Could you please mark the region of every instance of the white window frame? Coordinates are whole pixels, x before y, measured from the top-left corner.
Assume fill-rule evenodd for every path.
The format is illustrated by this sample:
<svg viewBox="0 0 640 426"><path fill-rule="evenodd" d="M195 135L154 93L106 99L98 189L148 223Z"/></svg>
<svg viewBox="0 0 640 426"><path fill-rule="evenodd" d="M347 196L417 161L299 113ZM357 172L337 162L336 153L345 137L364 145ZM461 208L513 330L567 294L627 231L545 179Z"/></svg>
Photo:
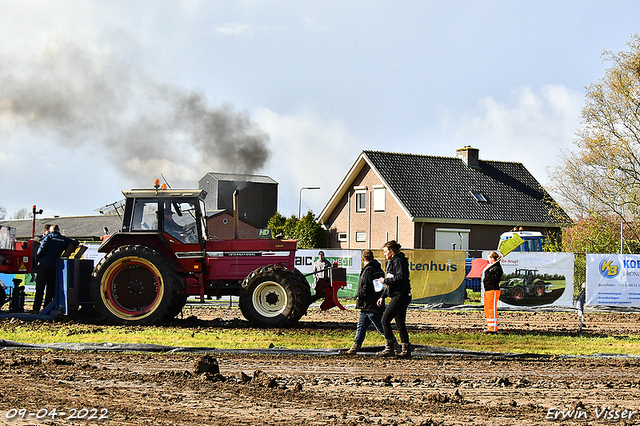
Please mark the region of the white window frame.
<svg viewBox="0 0 640 426"><path fill-rule="evenodd" d="M346 242L348 238L346 232L338 232L337 235L337 241L342 242Z"/></svg>
<svg viewBox="0 0 640 426"><path fill-rule="evenodd" d="M373 211L378 212L384 212L386 209L386 187L377 185L373 187Z"/></svg>
<svg viewBox="0 0 640 426"><path fill-rule="evenodd" d="M474 198L477 202L488 202L487 198L486 198L482 192L478 191L471 191L471 193Z"/></svg>
<svg viewBox="0 0 640 426"><path fill-rule="evenodd" d="M356 187L354 188L355 192L354 194L355 204L355 211L358 212L366 212L366 187Z"/></svg>
<svg viewBox="0 0 640 426"><path fill-rule="evenodd" d="M356 232L356 242L366 242L366 232Z"/></svg>

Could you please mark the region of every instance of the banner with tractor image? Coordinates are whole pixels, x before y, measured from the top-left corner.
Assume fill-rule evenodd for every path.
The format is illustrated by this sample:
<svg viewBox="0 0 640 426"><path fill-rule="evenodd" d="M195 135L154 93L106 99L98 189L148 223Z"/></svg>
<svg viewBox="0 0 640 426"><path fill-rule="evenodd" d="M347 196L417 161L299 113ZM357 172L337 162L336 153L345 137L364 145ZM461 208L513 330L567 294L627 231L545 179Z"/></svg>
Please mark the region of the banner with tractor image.
<svg viewBox="0 0 640 426"><path fill-rule="evenodd" d="M504 273L500 285L501 292L498 307L507 307L565 306L572 306L574 285L573 279L574 273L574 253L520 252L511 252L500 261ZM482 299L484 302L484 289L482 289ZM485 256L490 252L486 251Z"/></svg>

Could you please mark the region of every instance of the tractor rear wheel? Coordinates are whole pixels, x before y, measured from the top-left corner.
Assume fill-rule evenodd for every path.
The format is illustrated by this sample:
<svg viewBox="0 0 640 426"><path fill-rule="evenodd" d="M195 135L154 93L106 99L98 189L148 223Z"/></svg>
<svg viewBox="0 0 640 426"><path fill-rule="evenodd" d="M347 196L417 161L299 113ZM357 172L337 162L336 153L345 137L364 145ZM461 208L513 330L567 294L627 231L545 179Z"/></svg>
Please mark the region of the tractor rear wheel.
<svg viewBox="0 0 640 426"><path fill-rule="evenodd" d="M138 245L126 245L118 248L107 254L99 263L92 274L91 287L91 299L97 311L110 322L125 325L152 325L171 319L181 309L183 288L182 282L175 269L168 259L150 247Z"/></svg>
<svg viewBox="0 0 640 426"><path fill-rule="evenodd" d="M524 287L520 286L516 286L512 291L512 297L517 301L523 300L525 296L525 292Z"/></svg>
<svg viewBox="0 0 640 426"><path fill-rule="evenodd" d="M309 303L310 290L307 281L302 282L295 273L281 266L275 265L269 265L255 270L243 281L239 301L239 305L245 318L256 325L278 327L288 326L296 324L302 316L306 314Z"/></svg>

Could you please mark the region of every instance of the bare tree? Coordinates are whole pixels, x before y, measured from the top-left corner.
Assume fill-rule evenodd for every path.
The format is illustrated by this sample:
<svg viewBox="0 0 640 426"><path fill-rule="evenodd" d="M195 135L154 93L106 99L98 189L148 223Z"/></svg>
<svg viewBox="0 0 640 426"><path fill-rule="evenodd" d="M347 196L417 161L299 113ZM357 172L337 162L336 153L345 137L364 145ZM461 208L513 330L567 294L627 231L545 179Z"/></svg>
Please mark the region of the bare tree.
<svg viewBox="0 0 640 426"><path fill-rule="evenodd" d="M7 212L5 207L0 205L0 220L4 220L6 216Z"/></svg>
<svg viewBox="0 0 640 426"><path fill-rule="evenodd" d="M11 217L11 219L24 219L30 217L31 217L31 210L25 207L20 209L14 213Z"/></svg>
<svg viewBox="0 0 640 426"><path fill-rule="evenodd" d="M574 143L578 149L564 152L561 156L563 164L552 170L548 170L551 191L560 203L574 218L597 215L607 216L612 214L622 220L637 221L640 205L640 37L636 33L627 44L629 51L614 53L606 50L603 54L604 61L611 63L603 78L586 88L586 102L582 112L582 127L577 133Z"/></svg>

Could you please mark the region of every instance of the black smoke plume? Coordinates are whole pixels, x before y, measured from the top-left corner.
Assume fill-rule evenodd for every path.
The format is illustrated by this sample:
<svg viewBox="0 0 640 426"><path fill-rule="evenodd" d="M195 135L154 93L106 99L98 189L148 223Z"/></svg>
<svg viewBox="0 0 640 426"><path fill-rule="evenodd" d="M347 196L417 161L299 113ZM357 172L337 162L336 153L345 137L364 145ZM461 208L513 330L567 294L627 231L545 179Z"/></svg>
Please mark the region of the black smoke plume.
<svg viewBox="0 0 640 426"><path fill-rule="evenodd" d="M212 108L203 93L158 82L132 60L125 60L111 49L85 45L70 41L60 41L51 44L39 54L20 58L0 53L0 119L16 131L27 131L35 136L52 140L60 145L89 150L92 154L105 156L120 173L134 184L146 186L162 173L174 187L191 187L208 171L236 173L255 173L262 169L269 158L269 137L252 122L246 112L237 112L229 102Z"/></svg>

